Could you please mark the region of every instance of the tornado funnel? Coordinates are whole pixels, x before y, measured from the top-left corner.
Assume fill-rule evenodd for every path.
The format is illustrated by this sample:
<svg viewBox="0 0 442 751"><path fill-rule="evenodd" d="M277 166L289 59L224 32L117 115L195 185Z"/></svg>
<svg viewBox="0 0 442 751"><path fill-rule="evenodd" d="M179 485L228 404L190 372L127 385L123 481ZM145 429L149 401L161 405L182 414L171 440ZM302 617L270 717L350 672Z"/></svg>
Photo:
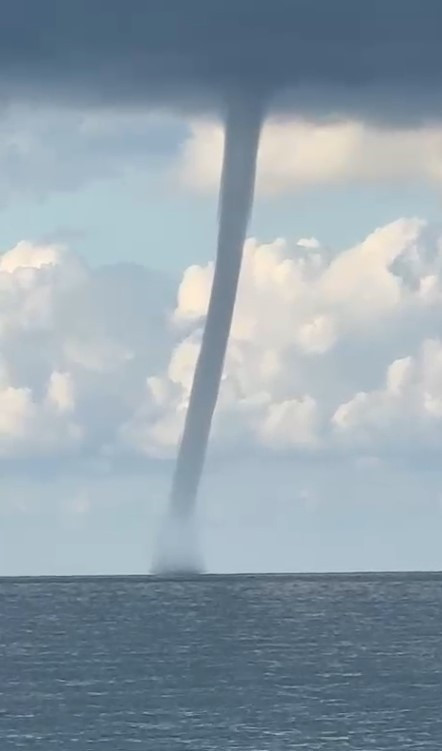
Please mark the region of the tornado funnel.
<svg viewBox="0 0 442 751"><path fill-rule="evenodd" d="M219 206L219 226L216 261L213 282L201 347L197 363L182 437L179 449L170 498L169 523L176 531L177 525L182 528L183 535L190 540L195 537L187 532L194 509L206 454L211 426L219 391L237 291L247 227L253 200L259 139L264 110L262 98L249 96L235 97L228 106L225 125L225 140ZM194 544L186 557L184 539L179 546L179 560L171 560L176 555L164 541L168 536L166 531L155 568L159 570L195 569L200 567L195 560Z"/></svg>
<svg viewBox="0 0 442 751"><path fill-rule="evenodd" d="M246 233L253 198L259 137L263 111L261 102L253 102L248 98L243 100L237 99L230 105L226 120L224 155L221 182L217 255L213 283L201 348L194 377L183 435L178 455L171 496L171 510L174 515L185 516L193 511L206 453L211 425L219 390L236 296Z"/></svg>

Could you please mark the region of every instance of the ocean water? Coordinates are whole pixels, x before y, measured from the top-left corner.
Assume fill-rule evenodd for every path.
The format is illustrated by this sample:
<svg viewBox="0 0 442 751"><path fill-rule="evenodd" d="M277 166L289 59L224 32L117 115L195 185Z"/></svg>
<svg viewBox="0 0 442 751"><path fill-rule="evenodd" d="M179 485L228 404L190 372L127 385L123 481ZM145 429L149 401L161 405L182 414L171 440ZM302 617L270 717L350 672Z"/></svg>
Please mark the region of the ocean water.
<svg viewBox="0 0 442 751"><path fill-rule="evenodd" d="M0 580L0 750L77 751L145 749L155 751L226 751L232 749L244 751L335 751L438 751L442 746L442 575L304 576L209 576L191 580L163 580L152 578L121 578Z"/></svg>

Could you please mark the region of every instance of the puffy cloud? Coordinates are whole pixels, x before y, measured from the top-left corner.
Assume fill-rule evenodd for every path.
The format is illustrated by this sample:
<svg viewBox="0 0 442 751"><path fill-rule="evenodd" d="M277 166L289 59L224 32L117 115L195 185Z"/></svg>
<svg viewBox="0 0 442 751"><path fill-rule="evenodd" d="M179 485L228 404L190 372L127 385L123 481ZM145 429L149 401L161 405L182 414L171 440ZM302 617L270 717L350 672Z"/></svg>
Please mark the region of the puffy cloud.
<svg viewBox="0 0 442 751"><path fill-rule="evenodd" d="M23 457L30 458L49 455L54 456L77 450L82 438L82 428L65 414L74 410L72 401L68 407L63 400L63 394L60 387L63 382L69 382L69 374L52 373L50 377L47 392L40 398L34 396L31 389L5 385L0 391L0 459Z"/></svg>
<svg viewBox="0 0 442 751"><path fill-rule="evenodd" d="M347 402L340 405L333 416L332 421L340 438L361 444L399 446L406 444L412 447L417 440L426 444L440 446L442 437L442 341L438 339L427 339L422 344L417 353L395 360L388 366L382 387L369 392L358 392Z"/></svg>
<svg viewBox="0 0 442 751"><path fill-rule="evenodd" d="M337 448L343 443L337 424L344 423L350 438L357 421L353 418L367 401L368 396L354 396L364 389L376 389L386 367L409 351L414 352L428 336L436 334L442 301L440 268L442 247L439 231L419 219L402 219L375 231L358 245L336 254L314 242L299 241L292 245L281 238L264 245L251 238L247 241L238 297L214 430L213 444L218 448L252 442L266 448L311 450ZM185 272L179 290L173 320L178 331L185 331L184 338L174 350L165 373L148 383L145 398L151 411L152 400L158 408L153 424L146 419L146 406L142 407L126 427L126 436L135 446L143 431L144 447L156 441L166 450L175 445L181 431L213 275L213 263L203 267L192 266ZM399 378L399 365L391 365L392 380Z"/></svg>
<svg viewBox="0 0 442 751"><path fill-rule="evenodd" d="M265 445L278 448L294 447L315 445L316 441L315 426L317 407L315 400L309 396L298 399L294 398L272 404L268 408L259 429L259 436Z"/></svg>
<svg viewBox="0 0 442 751"><path fill-rule="evenodd" d="M53 404L60 413L73 412L75 405L75 401L73 381L71 375L67 373L61 373L54 371L51 375L49 381L47 395L49 402Z"/></svg>
<svg viewBox="0 0 442 751"><path fill-rule="evenodd" d="M62 105L11 103L0 107L0 205L18 198L42 199L48 192L77 190L94 180L106 180L136 175L153 175L157 182L164 180L168 189L175 189L177 184L197 191L218 190L224 137L222 124L216 121L196 120L142 107L123 109ZM258 178L258 190L267 196L311 186L339 183L386 181L401 183L405 181L429 181L439 186L442 179L442 127L438 124L396 129L392 126L381 128L360 121L280 120L270 119L265 125L260 147ZM300 238L300 244L314 242L314 238Z"/></svg>
<svg viewBox="0 0 442 751"><path fill-rule="evenodd" d="M253 239L247 240L232 334L234 340L253 342L259 338L260 345L278 343L278 348L295 344L305 352L328 351L339 334L368 326L396 311L407 303L423 305L439 298L439 267L442 252L439 235L421 219L402 219L376 230L358 245L336 254L318 244L311 247L297 243L292 247L285 239L276 239L273 243L261 244ZM205 315L213 273L213 263L204 267L191 267L185 272L178 294L178 304L175 314L175 321L198 320Z"/></svg>
<svg viewBox="0 0 442 751"><path fill-rule="evenodd" d="M265 125L258 159L258 190L267 195L318 185L343 183L383 181L397 183L408 181L428 181L439 185L442 180L442 127L438 124L406 129L380 128L358 121L314 122L293 119L288 121L271 120ZM215 122L198 120L191 123L189 138L183 143L177 170L183 184L197 190L216 189L219 183L224 136L222 126Z"/></svg>
<svg viewBox="0 0 442 751"><path fill-rule="evenodd" d="M356 450L362 457L417 446L439 446L442 442L442 344L439 331L442 308L442 234L439 228L413 217L377 229L357 245L337 253L311 238L290 241L280 238L264 244L253 238L247 240L237 302L211 445L214 452L262 451L307 453ZM66 248L21 243L0 257L0 455L3 460L44 456L86 457L116 461L129 456L154 457L173 456L183 426L213 275L213 263L185 270L174 303L172 286L155 273L129 264L92 269Z"/></svg>
<svg viewBox="0 0 442 751"><path fill-rule="evenodd" d="M142 392L147 374L164 361L163 329L167 324L166 314L170 283L140 267L124 265L91 269L73 253L62 247L34 245L28 242L21 242L0 257L0 344L2 356L0 367L0 455L4 459L65 454L77 456L88 451L98 454L113 442L116 424L129 417Z"/></svg>
<svg viewBox="0 0 442 751"><path fill-rule="evenodd" d="M305 248L316 249L320 248L320 243L316 238L312 237L308 238L300 238L297 242L297 246Z"/></svg>

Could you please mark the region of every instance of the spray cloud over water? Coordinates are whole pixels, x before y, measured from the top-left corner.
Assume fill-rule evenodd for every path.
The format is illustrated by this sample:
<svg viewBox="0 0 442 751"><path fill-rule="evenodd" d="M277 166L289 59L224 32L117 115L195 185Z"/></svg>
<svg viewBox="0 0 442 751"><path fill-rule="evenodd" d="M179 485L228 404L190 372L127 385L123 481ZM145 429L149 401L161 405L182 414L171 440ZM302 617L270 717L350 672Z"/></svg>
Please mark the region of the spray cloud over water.
<svg viewBox="0 0 442 751"><path fill-rule="evenodd" d="M169 518L166 522L161 538L155 567L156 571L201 570L201 565L195 542L195 531L192 525L193 513L207 449L210 430L219 390L234 307L248 222L253 200L259 139L264 112L262 97L249 95L244 96L236 95L229 104L226 118L224 155L220 193L218 241L214 278L201 348L194 377L183 434L177 460L170 501ZM181 529L180 545L171 545L177 529ZM189 548L186 554L186 540Z"/></svg>

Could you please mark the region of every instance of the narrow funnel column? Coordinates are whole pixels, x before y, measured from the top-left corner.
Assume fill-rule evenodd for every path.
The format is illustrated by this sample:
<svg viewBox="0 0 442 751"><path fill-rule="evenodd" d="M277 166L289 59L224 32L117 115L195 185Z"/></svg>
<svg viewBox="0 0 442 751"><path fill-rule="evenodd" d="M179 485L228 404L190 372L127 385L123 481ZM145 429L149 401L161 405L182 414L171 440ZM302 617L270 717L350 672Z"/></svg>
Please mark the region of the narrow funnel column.
<svg viewBox="0 0 442 751"><path fill-rule="evenodd" d="M231 324L241 265L242 255L253 197L258 146L263 113L261 102L252 100L246 96L243 100L237 99L231 105L227 113L220 199L218 242L215 272L202 344L196 368L185 425L176 465L171 497L171 513L175 516L185 517L192 513L205 458L212 419L217 400Z"/></svg>

